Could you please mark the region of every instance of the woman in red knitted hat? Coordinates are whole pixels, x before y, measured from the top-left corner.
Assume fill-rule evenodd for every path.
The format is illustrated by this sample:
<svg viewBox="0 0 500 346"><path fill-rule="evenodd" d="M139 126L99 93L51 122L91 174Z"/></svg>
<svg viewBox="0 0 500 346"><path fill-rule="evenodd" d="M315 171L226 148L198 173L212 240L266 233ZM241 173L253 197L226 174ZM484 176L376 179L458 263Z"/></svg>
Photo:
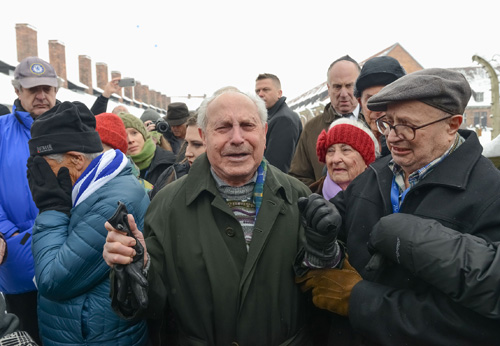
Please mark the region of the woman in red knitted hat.
<svg viewBox="0 0 500 346"><path fill-rule="evenodd" d="M319 161L326 164L327 174L309 186L312 191L320 194L327 199L332 199L340 190L345 190L351 181L353 180L366 169L368 165L374 162L379 153L379 145L371 130L362 123L354 119L342 118L333 122L327 132L323 130L318 137L316 150Z"/></svg>

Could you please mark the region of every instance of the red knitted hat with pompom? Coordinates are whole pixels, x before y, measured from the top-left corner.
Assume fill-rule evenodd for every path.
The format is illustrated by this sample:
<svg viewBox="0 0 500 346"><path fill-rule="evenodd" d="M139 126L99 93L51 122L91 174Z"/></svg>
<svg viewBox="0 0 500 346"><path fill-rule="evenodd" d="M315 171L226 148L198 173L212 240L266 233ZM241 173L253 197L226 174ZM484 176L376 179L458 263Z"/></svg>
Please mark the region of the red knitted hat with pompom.
<svg viewBox="0 0 500 346"><path fill-rule="evenodd" d="M319 136L317 142L316 150L319 161L325 164L325 159L328 148L334 144L343 143L349 145L361 154L367 166L375 161L375 146L371 137L363 129L349 124L341 123L330 128L327 133L324 129Z"/></svg>
<svg viewBox="0 0 500 346"><path fill-rule="evenodd" d="M114 149L118 149L125 154L127 153L128 145L128 141L124 123L119 116L111 113L102 113L94 117L96 120L96 129L99 134L101 141Z"/></svg>

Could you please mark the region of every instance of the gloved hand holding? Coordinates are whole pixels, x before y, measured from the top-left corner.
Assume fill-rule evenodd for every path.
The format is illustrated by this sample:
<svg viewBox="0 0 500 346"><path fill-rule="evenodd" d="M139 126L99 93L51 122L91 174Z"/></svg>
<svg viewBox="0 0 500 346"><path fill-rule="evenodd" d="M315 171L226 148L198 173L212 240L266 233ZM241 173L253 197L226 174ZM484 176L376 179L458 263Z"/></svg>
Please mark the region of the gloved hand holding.
<svg viewBox="0 0 500 346"><path fill-rule="evenodd" d="M311 255L322 262L326 263L334 261L339 254L339 246L336 241L338 233L342 220L337 208L331 203L318 194L313 193L308 197L301 197L298 201L298 207L301 214L300 219L305 231L306 244L304 244L307 254Z"/></svg>
<svg viewBox="0 0 500 346"><path fill-rule="evenodd" d="M49 210L54 210L62 212L69 215L72 207L72 200L71 196L72 190L72 183L68 168L62 166L59 170L57 176L55 175L47 161L42 156L29 157L27 164L27 174L29 186L35 203L40 213Z"/></svg>
<svg viewBox="0 0 500 346"><path fill-rule="evenodd" d="M305 292L312 289L312 296L314 305L321 309L325 309L342 316L348 316L349 306L349 301L353 287L362 279L358 272L350 265L347 258L345 258L342 269L317 269L309 270L303 277L296 277L295 281L299 284L302 291Z"/></svg>
<svg viewBox="0 0 500 346"><path fill-rule="evenodd" d="M125 315L133 315L135 311L147 308L148 302L148 298L147 294L148 284L144 271L144 266L145 248L139 239L135 236L134 231L137 235L143 236L137 229L135 223L129 224L127 207L122 202L118 202L118 207L114 215L109 219L105 226L110 231L124 232L126 236L134 239L135 243L132 247L135 253L132 258L131 262L127 264L114 263L112 270L115 272L116 299ZM103 255L105 258L109 255L107 252L107 247L105 244Z"/></svg>

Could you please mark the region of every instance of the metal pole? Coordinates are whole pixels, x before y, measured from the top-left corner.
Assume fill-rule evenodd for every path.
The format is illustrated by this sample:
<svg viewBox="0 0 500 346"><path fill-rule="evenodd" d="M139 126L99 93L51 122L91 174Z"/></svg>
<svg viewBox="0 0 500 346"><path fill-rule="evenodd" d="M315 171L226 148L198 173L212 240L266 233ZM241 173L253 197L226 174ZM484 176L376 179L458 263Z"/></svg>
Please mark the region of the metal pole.
<svg viewBox="0 0 500 346"><path fill-rule="evenodd" d="M499 83L497 74L495 70L489 62L482 58L476 55L472 56L472 60L479 63L485 68L489 75L491 83L491 95L492 101L491 105L492 119L492 127L491 138L492 140L497 137L500 133L500 118L499 95Z"/></svg>

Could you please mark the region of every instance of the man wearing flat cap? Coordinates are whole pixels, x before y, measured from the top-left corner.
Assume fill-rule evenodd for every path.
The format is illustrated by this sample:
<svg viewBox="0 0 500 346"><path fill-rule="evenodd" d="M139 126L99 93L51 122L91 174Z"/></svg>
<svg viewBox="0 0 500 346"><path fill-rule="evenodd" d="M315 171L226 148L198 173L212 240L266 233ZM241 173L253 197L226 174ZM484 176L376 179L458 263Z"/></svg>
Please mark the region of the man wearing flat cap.
<svg viewBox="0 0 500 346"><path fill-rule="evenodd" d="M58 88L58 79L54 69L49 63L37 57L27 57L20 62L14 72L13 86L18 97L14 102L11 113L0 117L0 231L4 236L9 255L1 266L0 273L0 291L4 291L8 309L19 317L22 329L26 330L39 344L37 317L37 296L36 287L33 281L34 273L33 257L31 251L31 241L32 227L38 211L32 200L26 177L26 161L29 156L28 141L31 137L30 132L31 125L36 118L57 104L56 95Z"/></svg>
<svg viewBox="0 0 500 346"><path fill-rule="evenodd" d="M464 111L471 95L471 88L462 74L450 70L435 68L422 70L402 77L387 86L367 101L369 110L387 112L377 120L378 129L386 138L391 155L378 160L348 186L347 190L328 201L313 195L299 202L304 223L316 234L331 242L342 241L349 256L335 269L297 270L296 280L304 291L312 289L313 302L319 307L346 317L342 323L336 323L331 335L334 344L338 335L350 336L349 344L416 345L497 345L500 335L498 325L498 309L489 309L494 294L498 295L498 286L486 281L489 263L475 260L483 255L481 248L495 247L500 240L500 174L490 161L481 155L482 149L475 132L459 129ZM463 239L478 238L482 246L466 246L457 239L457 235L464 235ZM453 254L443 252L447 239L454 242ZM323 243L316 251L332 247Z"/></svg>
<svg viewBox="0 0 500 346"><path fill-rule="evenodd" d="M99 133L95 130L96 122L94 115L84 104L77 102L63 102L43 114L33 123L29 145L30 155L27 166L28 183L35 203L39 211L33 227L32 251L35 263L36 283L39 291L38 304L40 334L44 345L145 345L147 341L147 327L144 321L132 322L118 318L111 310L109 268L104 261L101 254L107 232L103 225L115 212L118 201L122 200L142 230L143 218L149 203L147 194L132 173L132 168L126 156L119 149L103 151Z"/></svg>

